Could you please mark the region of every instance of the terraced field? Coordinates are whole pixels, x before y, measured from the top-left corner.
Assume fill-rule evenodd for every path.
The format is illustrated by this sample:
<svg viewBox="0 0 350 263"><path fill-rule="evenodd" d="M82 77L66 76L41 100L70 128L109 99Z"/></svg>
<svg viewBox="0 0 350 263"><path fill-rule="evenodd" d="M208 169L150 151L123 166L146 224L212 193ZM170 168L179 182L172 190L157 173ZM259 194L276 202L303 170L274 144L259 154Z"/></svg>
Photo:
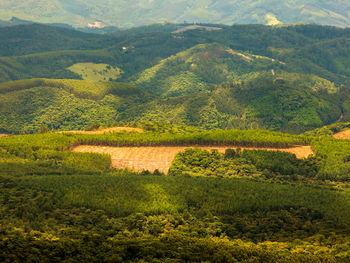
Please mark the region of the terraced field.
<svg viewBox="0 0 350 263"><path fill-rule="evenodd" d="M190 147L186 146L171 146L149 147L112 147L98 146L82 145L74 148L73 152L82 152L101 153L110 155L112 160L112 166L121 169L128 168L137 171L141 171L145 170L154 171L157 169L163 173L167 173L176 155L181 152ZM263 148L264 150L289 152L295 154L299 158L306 158L314 153L311 146L299 146L297 147L281 149L271 148ZM201 148L209 151L215 149L222 153L229 148L238 148L234 147L224 146L220 147L216 146L212 147L204 146L195 146L194 148ZM244 148L247 149L260 149L258 148Z"/></svg>

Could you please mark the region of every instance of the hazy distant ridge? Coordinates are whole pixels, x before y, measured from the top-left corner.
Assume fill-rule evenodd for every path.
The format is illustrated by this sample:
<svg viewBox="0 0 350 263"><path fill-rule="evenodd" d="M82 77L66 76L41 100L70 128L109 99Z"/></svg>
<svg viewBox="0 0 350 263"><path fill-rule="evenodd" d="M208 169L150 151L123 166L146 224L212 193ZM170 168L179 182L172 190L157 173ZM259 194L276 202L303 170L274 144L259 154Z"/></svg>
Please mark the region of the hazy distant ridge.
<svg viewBox="0 0 350 263"><path fill-rule="evenodd" d="M129 27L165 21L181 23L185 21L190 22L201 22L230 24L237 23L255 23L270 24L303 22L332 25L344 27L350 26L350 1L340 0L327 0L323 1L311 0L280 1L276 0L264 0L259 2L251 0L242 1L234 0L134 0L127 1L117 0L69 0L2 0L0 7L0 20L7 20L14 16L24 19L47 23L65 23L77 26L87 26L97 21L104 25L110 25L122 27Z"/></svg>

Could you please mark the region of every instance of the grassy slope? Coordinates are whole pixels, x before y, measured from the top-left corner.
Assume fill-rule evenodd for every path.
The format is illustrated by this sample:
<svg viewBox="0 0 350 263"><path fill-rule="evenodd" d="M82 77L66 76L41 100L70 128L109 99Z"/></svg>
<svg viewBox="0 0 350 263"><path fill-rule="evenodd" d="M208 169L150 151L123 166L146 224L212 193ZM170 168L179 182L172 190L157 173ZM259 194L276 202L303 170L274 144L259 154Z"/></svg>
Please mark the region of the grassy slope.
<svg viewBox="0 0 350 263"><path fill-rule="evenodd" d="M81 76L83 80L98 81L108 81L117 80L120 76L122 72L118 67L114 68L107 64L85 63L77 63L67 68L71 71Z"/></svg>

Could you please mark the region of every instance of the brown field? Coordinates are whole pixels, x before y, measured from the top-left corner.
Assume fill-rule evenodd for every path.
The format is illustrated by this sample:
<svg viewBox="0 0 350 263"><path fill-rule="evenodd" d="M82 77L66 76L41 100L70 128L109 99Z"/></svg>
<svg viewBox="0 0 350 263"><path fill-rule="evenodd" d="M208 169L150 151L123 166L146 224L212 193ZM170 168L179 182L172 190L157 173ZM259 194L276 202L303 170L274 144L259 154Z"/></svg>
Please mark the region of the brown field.
<svg viewBox="0 0 350 263"><path fill-rule="evenodd" d="M125 127L111 127L113 128L108 128L99 130L89 131L62 131L59 133L69 133L86 134L100 134L116 132L124 132L122 131L131 132L137 132L142 133L144 132L143 129L139 128Z"/></svg>
<svg viewBox="0 0 350 263"><path fill-rule="evenodd" d="M157 169L162 172L166 173L170 167L172 162L177 154L178 153L190 147L182 146L170 146L148 147L114 147L94 146L82 145L74 148L73 152L81 152L102 153L110 155L112 160L112 167L121 169L128 168L138 171L148 170L153 171ZM299 158L306 158L314 153L311 146L298 146L296 147L283 149L269 148L263 148L263 150L289 152L295 154ZM201 147L191 147L194 148L199 148L207 150L217 149L218 151L222 153L229 148L238 148L236 147L224 146L217 147L219 146L213 147L203 146ZM247 149L260 149L258 148L244 148Z"/></svg>
<svg viewBox="0 0 350 263"><path fill-rule="evenodd" d="M347 130L337 133L333 135L335 137L333 138L340 139L350 139L350 129L348 130Z"/></svg>
<svg viewBox="0 0 350 263"><path fill-rule="evenodd" d="M0 137L9 136L6 134L1 134L0 132Z"/></svg>

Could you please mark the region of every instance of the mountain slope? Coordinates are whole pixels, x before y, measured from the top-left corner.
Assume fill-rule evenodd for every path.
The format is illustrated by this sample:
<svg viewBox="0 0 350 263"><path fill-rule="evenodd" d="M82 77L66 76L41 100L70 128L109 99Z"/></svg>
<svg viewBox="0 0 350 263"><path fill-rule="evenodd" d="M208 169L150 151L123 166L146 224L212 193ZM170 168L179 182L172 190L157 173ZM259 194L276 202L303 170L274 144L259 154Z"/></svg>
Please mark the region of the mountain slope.
<svg viewBox="0 0 350 263"><path fill-rule="evenodd" d="M258 128L296 133L322 126L327 123L332 123L338 120L341 115L341 109L339 101L340 94L332 83L324 79L311 75L293 74L281 72L275 75L270 72L258 72L258 73L242 76L242 81L231 82L215 85L205 90L196 92L192 90L192 94L175 96L157 99L145 104L130 108L120 115L123 120L142 122L163 122L182 123L187 125L198 126L208 129L219 128L236 128L245 129ZM198 85L198 83L185 83L183 88L186 92L186 84L190 87Z"/></svg>
<svg viewBox="0 0 350 263"><path fill-rule="evenodd" d="M13 53L27 55L0 57L0 82L23 79L40 78L52 79L56 86L47 80L22 91L23 83L19 82L0 84L5 86L18 87L0 94L0 124L3 132L36 132L42 123L53 130L66 129L81 129L98 122L108 125L120 121L134 121L141 122L154 121L180 123L207 128L261 128L299 133L341 120L350 121L350 78L349 65L350 51L349 46L350 30L331 27L308 25L281 27L271 27L260 25L236 25L231 27L223 26L221 30L192 30L176 33L169 32L170 26L145 27L101 36L86 34L64 29L57 29L41 25L9 27L0 52L8 52L11 43L21 36L21 32L27 30L28 37L18 41ZM82 88L89 86L104 90L103 85L119 85L113 84L78 81L57 79L78 79L82 78L97 81L115 80L133 83L142 91L142 95L124 98L120 108L120 97L108 94L98 98L81 98L71 94L71 88L61 89L59 82L66 81ZM45 38L35 37L37 32L46 32L49 37L57 31L66 42L58 41L50 46ZM36 47L42 46L53 51L34 53ZM173 24L173 29L182 26Z"/></svg>
<svg viewBox="0 0 350 263"><path fill-rule="evenodd" d="M343 0L326 0L322 1L312 0L281 1L275 0L254 1L250 0L245 1L233 0L191 0L187 1L179 0L155 0L149 1L145 0L117 1L110 0L106 1L80 0L69 1L65 0L15 0L2 0L0 8L0 19L10 19L13 15L23 19L47 23L52 22L68 23L77 26L85 26L96 21L102 21L104 24L125 27L161 22L165 19L177 23L185 21L194 22L234 24L232 23L258 23L269 24L304 22L343 26L350 26L350 2Z"/></svg>
<svg viewBox="0 0 350 263"><path fill-rule="evenodd" d="M106 38L100 35L91 34L80 32L75 30L45 25L34 24L32 25L22 25L10 27L0 28L0 56L5 56L24 55L34 53L57 50L82 49L95 49L100 48Z"/></svg>
<svg viewBox="0 0 350 263"><path fill-rule="evenodd" d="M212 84L219 84L226 81L232 81L245 74L274 69L281 65L281 62L266 57L235 51L228 47L223 46L214 42L213 44L200 44L161 61L155 66L146 70L140 74L136 82L139 85L148 88L164 97L171 97L193 93L204 90L209 90Z"/></svg>
<svg viewBox="0 0 350 263"><path fill-rule="evenodd" d="M104 125L111 125L117 121L119 113L122 112L131 105L136 105L144 100L146 96L141 90L129 84L119 83L96 82L76 80L58 80L34 79L4 83L0 85L0 131L14 133L30 133L37 132L41 125L45 125L51 130L68 130L83 129L96 123L100 123Z"/></svg>

